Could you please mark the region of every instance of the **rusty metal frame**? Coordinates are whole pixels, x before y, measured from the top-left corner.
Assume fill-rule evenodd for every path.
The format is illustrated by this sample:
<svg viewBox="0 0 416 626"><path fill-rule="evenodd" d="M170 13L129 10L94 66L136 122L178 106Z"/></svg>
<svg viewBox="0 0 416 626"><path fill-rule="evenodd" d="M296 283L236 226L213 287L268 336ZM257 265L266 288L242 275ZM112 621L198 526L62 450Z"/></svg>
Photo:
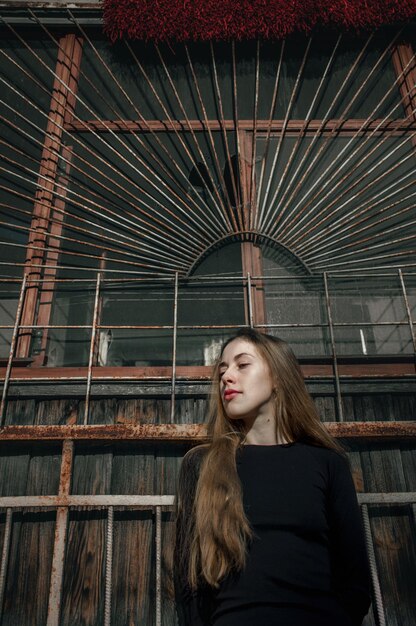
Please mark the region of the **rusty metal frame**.
<svg viewBox="0 0 416 626"><path fill-rule="evenodd" d="M47 626L59 626L60 622L60 615L63 581L63 574L65 558L67 532L69 515L68 506L62 505L57 507L56 516L55 532L50 585L48 607ZM59 490L57 498L63 502L70 496L71 481L72 475L74 451L74 442L67 439L63 441Z"/></svg>
<svg viewBox="0 0 416 626"><path fill-rule="evenodd" d="M192 444L203 443L208 440L206 426L202 424L139 424L130 424L62 425L5 426L0 431L0 441L98 441L121 441L187 443ZM416 421L406 420L387 422L380 421L362 422L323 422L324 426L332 437L353 441L361 439L379 441L400 439L405 440L416 440Z"/></svg>
<svg viewBox="0 0 416 626"><path fill-rule="evenodd" d="M45 142L40 164L39 177L39 189L36 193L31 227L33 231L28 243L28 256L25 267L25 273L32 278L40 277L49 226L49 220L53 209L55 186L58 173L59 154L62 146L63 124L72 120L75 102L74 94L77 88L77 78L79 74L82 49L82 45L79 38L73 34L67 34L60 40L51 99L49 117L45 133ZM27 296L22 316L24 324L32 324L35 318L38 293L35 284ZM31 336L27 335L20 338L17 350L17 356L25 357L29 354Z"/></svg>

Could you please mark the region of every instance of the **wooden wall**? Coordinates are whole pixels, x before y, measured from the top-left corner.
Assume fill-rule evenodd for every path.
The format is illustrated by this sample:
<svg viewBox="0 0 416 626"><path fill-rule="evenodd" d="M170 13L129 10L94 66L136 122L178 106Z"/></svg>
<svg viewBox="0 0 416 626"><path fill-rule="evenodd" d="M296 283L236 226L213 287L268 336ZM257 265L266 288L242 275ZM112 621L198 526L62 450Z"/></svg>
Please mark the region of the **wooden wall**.
<svg viewBox="0 0 416 626"><path fill-rule="evenodd" d="M189 445L169 443L119 442L77 442L75 448L71 494L173 494L180 461ZM51 572L55 510L27 509L14 513L2 625L7 626L45 625ZM114 517L112 624L153 626L155 622L155 520L153 512L136 509L116 509ZM84 508L70 512L65 565L61 625L103 625L106 527L106 510ZM416 575L416 508L411 505L370 505L369 510L388 626L411 626L416 623L416 595L413 588ZM380 442L357 440L346 442L358 490L369 492L416 491L416 458L414 441L396 440ZM3 442L0 446L0 496L57 494L60 472L61 444L48 442ZM165 423L169 421L170 405L168 397L102 398L92 399L90 424L133 423ZM80 398L49 399L39 398L10 399L7 407L6 424L65 424L82 423L84 403ZM416 420L416 393L369 393L344 396L345 420ZM163 540L162 624L172 626L175 622L168 563L173 529L171 512L166 509L162 517ZM205 400L200 395L177 398L175 420L178 424L203 422ZM333 397L327 395L314 398L324 421L335 420L335 403ZM3 543L5 514L0 512L0 550ZM376 623L371 613L364 624L370 626Z"/></svg>

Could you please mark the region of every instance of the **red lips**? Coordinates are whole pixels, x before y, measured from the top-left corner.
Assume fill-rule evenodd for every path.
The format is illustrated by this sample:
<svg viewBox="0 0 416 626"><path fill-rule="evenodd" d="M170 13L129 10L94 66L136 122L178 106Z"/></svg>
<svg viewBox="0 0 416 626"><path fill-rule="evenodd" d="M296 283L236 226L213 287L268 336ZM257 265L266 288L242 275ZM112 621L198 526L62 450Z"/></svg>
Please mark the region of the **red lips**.
<svg viewBox="0 0 416 626"><path fill-rule="evenodd" d="M225 400L229 400L231 399L240 393L242 393L238 391L233 389L228 389L224 392L224 396Z"/></svg>

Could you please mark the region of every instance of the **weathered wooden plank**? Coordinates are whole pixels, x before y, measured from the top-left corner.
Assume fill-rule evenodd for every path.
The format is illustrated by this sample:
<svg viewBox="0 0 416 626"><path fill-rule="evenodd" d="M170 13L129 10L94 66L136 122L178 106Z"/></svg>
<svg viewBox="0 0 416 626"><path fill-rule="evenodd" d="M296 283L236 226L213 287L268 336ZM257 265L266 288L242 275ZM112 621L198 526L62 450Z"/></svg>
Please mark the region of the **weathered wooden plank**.
<svg viewBox="0 0 416 626"><path fill-rule="evenodd" d="M65 563L62 602L62 624L74 625L80 623L98 626L103 623L104 607L106 512L86 509L81 511L71 512L70 517ZM79 446L75 449L72 493L81 495L88 494L110 494L111 478L111 463L112 453L111 448L96 447L92 449ZM100 419L105 419L105 415L100 414Z"/></svg>
<svg viewBox="0 0 416 626"><path fill-rule="evenodd" d="M127 511L115 513L114 553L113 566L114 577L113 581L114 587L112 601L112 625L121 626L128 624L147 624L151 626L154 622L155 555L154 544L154 521L152 512ZM153 444L128 444L114 444L113 468L111 486L111 492L136 495L155 493L155 450ZM131 405L126 412L126 406L119 406L118 420L122 417L136 421L139 415L141 423L148 425L153 424L158 410L165 405L165 413L168 402L160 403L152 399L148 400L140 399L131 400Z"/></svg>

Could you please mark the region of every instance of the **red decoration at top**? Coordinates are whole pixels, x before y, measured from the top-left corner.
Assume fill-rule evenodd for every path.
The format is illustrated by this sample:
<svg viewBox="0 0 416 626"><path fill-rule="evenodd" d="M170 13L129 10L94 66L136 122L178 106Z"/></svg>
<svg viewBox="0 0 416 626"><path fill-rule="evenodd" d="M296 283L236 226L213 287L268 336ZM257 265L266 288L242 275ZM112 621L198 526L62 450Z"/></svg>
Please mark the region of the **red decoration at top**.
<svg viewBox="0 0 416 626"><path fill-rule="evenodd" d="M125 37L134 39L160 41L188 41L262 39L283 38L295 32L310 32L314 27L331 26L340 30L355 30L374 29L384 25L408 21L416 17L416 0L103 0L104 14L104 30L113 41Z"/></svg>

